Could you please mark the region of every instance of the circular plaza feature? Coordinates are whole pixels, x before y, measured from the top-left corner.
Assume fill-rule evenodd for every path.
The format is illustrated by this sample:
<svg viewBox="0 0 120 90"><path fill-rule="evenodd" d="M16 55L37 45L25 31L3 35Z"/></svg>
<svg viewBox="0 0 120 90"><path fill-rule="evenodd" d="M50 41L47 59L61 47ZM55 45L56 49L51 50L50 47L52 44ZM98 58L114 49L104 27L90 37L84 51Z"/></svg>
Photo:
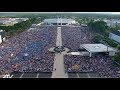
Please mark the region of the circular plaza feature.
<svg viewBox="0 0 120 90"><path fill-rule="evenodd" d="M65 54L70 51L69 50L69 49L63 46L55 46L57 47L53 47L49 49L50 52L57 53L61 53Z"/></svg>

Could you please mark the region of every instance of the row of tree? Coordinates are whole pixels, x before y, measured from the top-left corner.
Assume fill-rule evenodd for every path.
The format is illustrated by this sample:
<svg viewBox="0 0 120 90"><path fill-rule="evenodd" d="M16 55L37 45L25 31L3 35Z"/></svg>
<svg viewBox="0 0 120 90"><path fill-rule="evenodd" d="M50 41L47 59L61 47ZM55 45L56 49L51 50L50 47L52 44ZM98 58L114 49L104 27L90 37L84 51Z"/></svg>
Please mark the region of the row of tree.
<svg viewBox="0 0 120 90"><path fill-rule="evenodd" d="M40 20L39 18L30 18L29 20L23 21L16 24L12 26L0 26L0 29L2 29L6 31L7 32L6 35L8 36L12 36L17 33L19 33L25 30L30 27L33 23L37 23L41 21Z"/></svg>
<svg viewBox="0 0 120 90"><path fill-rule="evenodd" d="M88 23L88 25L91 29L92 30L93 30L97 33L93 39L93 42L97 43L101 43L108 44L108 45L113 47L117 47L117 50L119 51L115 54L114 59L114 61L118 64L120 65L120 46L118 47L116 46L119 46L117 44L112 41L109 37L109 32L111 32L111 31L120 29L120 27L119 26L113 27L107 27L107 24L103 21L94 21L96 22L92 21Z"/></svg>
<svg viewBox="0 0 120 90"><path fill-rule="evenodd" d="M112 47L117 47L117 44L112 41L109 37L103 36L99 34L96 34L93 39L92 41L96 43L102 43L107 44Z"/></svg>
<svg viewBox="0 0 120 90"><path fill-rule="evenodd" d="M115 43L110 39L109 38L109 29L111 28L108 27L106 22L102 21L90 21L88 24L88 25L91 29L92 30L96 33L95 37L93 39L94 42L97 43L101 43L108 44L108 45L113 47L117 47L117 44Z"/></svg>
<svg viewBox="0 0 120 90"><path fill-rule="evenodd" d="M115 62L117 62L120 66L120 46L117 48L118 50L119 51L115 54L114 58Z"/></svg>
<svg viewBox="0 0 120 90"><path fill-rule="evenodd" d="M86 24L93 30L99 33L104 33L108 28L107 23L103 21L94 21L92 20L88 23Z"/></svg>

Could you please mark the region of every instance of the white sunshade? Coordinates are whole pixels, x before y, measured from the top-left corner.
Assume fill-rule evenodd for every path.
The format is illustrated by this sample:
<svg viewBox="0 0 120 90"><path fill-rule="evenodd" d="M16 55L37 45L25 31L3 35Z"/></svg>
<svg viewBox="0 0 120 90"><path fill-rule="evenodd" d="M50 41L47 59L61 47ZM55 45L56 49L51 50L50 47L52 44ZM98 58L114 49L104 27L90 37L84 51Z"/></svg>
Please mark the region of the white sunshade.
<svg viewBox="0 0 120 90"><path fill-rule="evenodd" d="M78 52L71 52L72 55L80 55L80 53Z"/></svg>
<svg viewBox="0 0 120 90"><path fill-rule="evenodd" d="M85 48L87 51L92 52L107 52L108 50L108 52L112 51L115 52L115 49L112 48L102 44L82 44L81 47Z"/></svg>

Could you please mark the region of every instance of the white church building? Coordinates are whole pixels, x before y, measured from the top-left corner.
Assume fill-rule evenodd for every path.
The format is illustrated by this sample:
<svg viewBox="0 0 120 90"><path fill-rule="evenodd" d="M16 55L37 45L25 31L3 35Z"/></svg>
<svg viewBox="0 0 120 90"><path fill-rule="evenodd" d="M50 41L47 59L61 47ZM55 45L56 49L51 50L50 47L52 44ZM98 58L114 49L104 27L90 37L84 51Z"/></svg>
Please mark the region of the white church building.
<svg viewBox="0 0 120 90"><path fill-rule="evenodd" d="M70 25L78 23L74 20L72 19L59 18L54 18L52 19L46 19L42 22L46 25L64 25L62 26L66 25Z"/></svg>

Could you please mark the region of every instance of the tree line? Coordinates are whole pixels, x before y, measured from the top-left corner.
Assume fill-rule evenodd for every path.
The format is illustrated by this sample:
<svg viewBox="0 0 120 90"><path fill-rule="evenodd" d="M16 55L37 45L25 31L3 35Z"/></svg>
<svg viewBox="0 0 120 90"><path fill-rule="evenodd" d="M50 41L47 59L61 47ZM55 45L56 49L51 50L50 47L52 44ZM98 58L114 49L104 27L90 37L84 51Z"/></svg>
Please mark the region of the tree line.
<svg viewBox="0 0 120 90"><path fill-rule="evenodd" d="M119 26L113 27L108 27L106 23L107 22L101 21L94 21L96 22L92 21L88 23L88 26L92 29L90 30L94 30L96 33L95 37L93 38L93 42L97 43L101 43L108 44L108 45L113 47L117 47L117 51L118 50L114 57L114 61L118 64L120 65L120 46L119 46L109 38L109 32L113 31L114 30L119 30L120 28Z"/></svg>
<svg viewBox="0 0 120 90"><path fill-rule="evenodd" d="M90 21L87 25L89 26L91 30L93 30L96 34L94 38L93 39L94 42L97 43L101 43L108 44L108 45L113 47L117 47L117 44L112 41L109 37L109 31L110 33L109 29L111 28L108 27L106 22L102 21Z"/></svg>
<svg viewBox="0 0 120 90"><path fill-rule="evenodd" d="M6 35L8 36L12 36L25 30L29 28L33 23L37 23L41 21L40 20L39 18L29 18L28 20L17 23L12 26L0 26L0 30L1 29L6 31Z"/></svg>

